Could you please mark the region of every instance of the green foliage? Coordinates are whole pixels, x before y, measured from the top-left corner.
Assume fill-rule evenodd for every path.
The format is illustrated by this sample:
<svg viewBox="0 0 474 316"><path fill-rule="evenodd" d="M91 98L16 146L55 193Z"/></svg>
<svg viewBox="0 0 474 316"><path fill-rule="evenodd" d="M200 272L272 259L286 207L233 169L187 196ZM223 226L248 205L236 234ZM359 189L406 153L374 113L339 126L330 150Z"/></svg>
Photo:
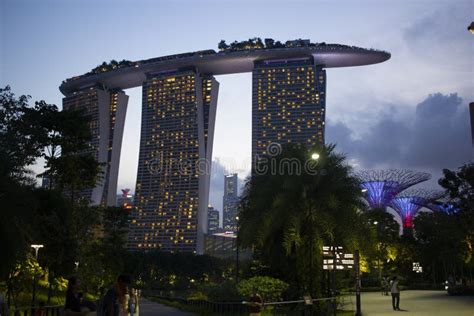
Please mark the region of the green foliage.
<svg viewBox="0 0 474 316"><path fill-rule="evenodd" d="M217 302L236 301L241 300L241 296L238 291L234 282L230 281L226 281L219 283L212 283L206 284L201 287L202 290L207 293L209 300Z"/></svg>
<svg viewBox="0 0 474 316"><path fill-rule="evenodd" d="M246 280L242 280L237 286L239 294L245 297L249 297L256 293L260 294L265 301L282 301L283 293L287 291L289 286L287 283L278 279L265 276L257 276Z"/></svg>
<svg viewBox="0 0 474 316"><path fill-rule="evenodd" d="M215 283L219 284L225 280L224 276L229 266L234 264L233 261L225 260L204 255L197 255L190 253L170 253L155 251L150 252L139 252L129 253L125 256L124 271L133 275L142 284L146 284L148 288L156 290L184 290L193 289L204 284L208 284Z"/></svg>
<svg viewBox="0 0 474 316"><path fill-rule="evenodd" d="M446 169L443 170L444 177L439 180L439 184L444 188L449 196L449 203L452 207L452 211L458 219L458 228L463 236L461 241L465 248L466 253L464 261L472 267L474 267L474 182L474 163L469 163L460 167L457 172Z"/></svg>
<svg viewBox="0 0 474 316"><path fill-rule="evenodd" d="M27 167L33 163L37 157L41 155L42 146L40 132L35 129L35 109L30 108L28 104L29 96L22 95L18 98L12 93L10 87L8 86L0 90L0 175L2 182L8 179L20 183L29 182Z"/></svg>
<svg viewBox="0 0 474 316"><path fill-rule="evenodd" d="M255 175L247 181L242 199L239 226L239 241L241 246L255 249L256 258L270 268L269 275L285 280L299 292L294 295L300 295L310 292L319 292L322 272L322 245L342 245L348 252L358 249L364 250L371 247L372 243L369 225L365 216L360 210L364 207L361 201L361 192L358 179L350 175L351 169L346 163L343 155L335 153L333 145L312 148L309 152L305 147L296 145L284 146L281 154L268 160L268 172ZM292 173L286 166L289 161L302 166L299 173L296 168ZM313 152L320 153L317 162L310 159ZM283 166L278 172L272 172L272 165Z"/></svg>

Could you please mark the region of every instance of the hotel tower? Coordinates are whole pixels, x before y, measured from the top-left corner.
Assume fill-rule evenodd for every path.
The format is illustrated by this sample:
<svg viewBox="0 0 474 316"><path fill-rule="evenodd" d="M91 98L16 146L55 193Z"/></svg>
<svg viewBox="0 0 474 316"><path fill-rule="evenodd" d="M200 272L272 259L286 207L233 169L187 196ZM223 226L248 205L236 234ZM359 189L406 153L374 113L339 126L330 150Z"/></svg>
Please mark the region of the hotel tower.
<svg viewBox="0 0 474 316"><path fill-rule="evenodd" d="M208 224L207 218L214 130L219 84L213 76L229 74L252 72L252 169L259 156L275 153L269 151L270 145L292 143L304 144L308 147L324 143L324 127L326 103L326 68L370 65L383 62L390 58L389 52L338 44L312 43L308 40L291 40L284 43L269 40L253 39L221 46L219 53L211 49L135 61L113 61L99 65L86 74L66 79L59 88L64 95L63 109L84 108L91 117L90 128L93 136L89 150L104 166L102 179L95 187L81 193L95 204L114 205L117 186L118 166L128 98L122 90L142 86L142 122L135 197L128 238L128 249L145 251L152 250L204 253L204 238ZM224 225L230 230L235 230L236 197L230 194L224 209ZM236 188L236 177L231 176L226 183Z"/></svg>

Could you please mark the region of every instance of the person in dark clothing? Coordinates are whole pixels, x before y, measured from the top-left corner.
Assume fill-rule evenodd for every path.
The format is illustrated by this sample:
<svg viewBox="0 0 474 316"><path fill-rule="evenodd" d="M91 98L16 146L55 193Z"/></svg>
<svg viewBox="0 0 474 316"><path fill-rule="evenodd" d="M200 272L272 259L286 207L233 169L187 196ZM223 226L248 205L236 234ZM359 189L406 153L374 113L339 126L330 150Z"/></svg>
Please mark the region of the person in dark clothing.
<svg viewBox="0 0 474 316"><path fill-rule="evenodd" d="M81 283L80 279L76 277L71 277L68 281L68 287L66 292L65 313L66 316L74 316L78 315L79 316L86 315L88 311L81 311L82 304L81 303L82 297L82 293L79 292L80 287Z"/></svg>
<svg viewBox="0 0 474 316"><path fill-rule="evenodd" d="M261 311L263 304L263 300L259 294L255 292L250 298L249 302L250 308L249 307L250 312L250 316L259 316L261 315Z"/></svg>
<svg viewBox="0 0 474 316"><path fill-rule="evenodd" d="M126 301L127 285L131 284L131 280L130 276L126 275L120 275L115 283L106 293L103 300L103 316L119 316L123 315L127 313L126 308Z"/></svg>

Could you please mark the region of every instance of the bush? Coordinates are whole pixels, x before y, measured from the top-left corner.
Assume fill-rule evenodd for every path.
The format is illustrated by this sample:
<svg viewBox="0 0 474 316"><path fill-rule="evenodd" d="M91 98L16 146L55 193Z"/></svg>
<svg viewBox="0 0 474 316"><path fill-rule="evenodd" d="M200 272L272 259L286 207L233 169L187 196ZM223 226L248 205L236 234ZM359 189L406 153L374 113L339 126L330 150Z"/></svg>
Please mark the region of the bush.
<svg viewBox="0 0 474 316"><path fill-rule="evenodd" d="M278 279L265 276L257 276L246 280L242 280L237 286L238 293L245 297L249 297L256 292L261 295L264 301L278 301L282 300L282 296L284 292L288 289L289 285L283 281Z"/></svg>
<svg viewBox="0 0 474 316"><path fill-rule="evenodd" d="M213 283L204 285L200 289L208 295L208 299L215 302L238 301L242 300L236 288L235 283L227 281L218 284Z"/></svg>

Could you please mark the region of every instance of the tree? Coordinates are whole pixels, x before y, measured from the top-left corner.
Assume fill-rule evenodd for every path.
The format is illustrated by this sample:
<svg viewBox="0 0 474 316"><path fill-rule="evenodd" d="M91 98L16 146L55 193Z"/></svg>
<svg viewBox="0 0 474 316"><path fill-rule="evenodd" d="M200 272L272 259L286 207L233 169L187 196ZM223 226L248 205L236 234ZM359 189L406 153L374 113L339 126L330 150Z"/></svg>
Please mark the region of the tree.
<svg viewBox="0 0 474 316"><path fill-rule="evenodd" d="M90 137L89 126L89 118L81 111L58 111L57 107L43 101L35 102L34 107L28 104L29 96L22 96L17 99L8 86L0 91L0 201L2 208L0 215L0 241L2 252L2 259L0 263L0 279L7 280L10 294L17 265L23 265L31 252L30 243L42 243L46 246L41 253L40 263L47 267L50 284L54 275L71 273L80 240L88 237L91 226L83 225L90 209L87 204L74 205L65 201L61 193L53 190L47 191L35 188L33 180L27 168L38 158L45 157L48 175L59 181L49 189L60 189L66 186L73 197L75 190L95 185L99 165L93 156L77 152L88 150Z"/></svg>
<svg viewBox="0 0 474 316"><path fill-rule="evenodd" d="M454 171L446 169L443 170L443 178L439 179L439 184L445 189L449 197L444 209L455 218L457 218L457 225L456 229L462 234L460 242L464 248L463 262L470 267L471 274L474 267L474 179L474 163L469 163L460 167L458 171Z"/></svg>
<svg viewBox="0 0 474 316"><path fill-rule="evenodd" d="M27 167L33 163L37 157L41 156L42 144L40 141L41 138L38 132L34 127L35 123L32 119L34 109L31 109L28 104L29 96L23 95L17 99L11 91L11 87L7 86L0 90L0 174L2 180L9 179L18 182L24 183L25 181L31 183L31 178L28 177L28 172Z"/></svg>
<svg viewBox="0 0 474 316"><path fill-rule="evenodd" d="M222 51L224 51L230 47L227 45L225 40L221 40L218 45L218 49Z"/></svg>
<svg viewBox="0 0 474 316"><path fill-rule="evenodd" d="M375 252L376 250L375 256L379 272L379 279L381 279L384 268L384 264L391 259L391 251L396 245L399 239L400 230L400 226L393 216L393 215L380 208L375 208L367 211L366 215L369 222L375 230L376 247Z"/></svg>
<svg viewBox="0 0 474 316"><path fill-rule="evenodd" d="M272 267L273 276L287 281L301 293L319 293L319 285L322 272L320 263L323 245L333 245L344 246L348 251L370 247L369 229L367 221L360 210L364 207L361 200L362 196L358 179L350 175L351 169L345 162L345 157L334 152L334 145L315 147L308 151L305 147L297 145L284 146L281 154L268 160L268 172L261 174L255 173L246 183L241 203L238 240L241 246L255 249L256 259L260 259ZM314 151L319 153L319 159L311 162L311 155ZM291 171L287 166L301 166L300 172ZM273 173L272 164L278 166Z"/></svg>
<svg viewBox="0 0 474 316"><path fill-rule="evenodd" d="M31 119L33 110L28 105L29 96L22 95L18 98L12 93L10 86L0 89L0 204L2 208L0 215L0 241L2 252L2 260L0 260L0 279L9 279L17 261L25 259L29 249L29 242L31 235L30 219L32 215L35 202L32 192L34 182L30 175L28 168L41 154L42 145L40 131L34 130L34 120Z"/></svg>
<svg viewBox="0 0 474 316"><path fill-rule="evenodd" d="M419 254L419 260L426 271L424 272L430 274L432 278L433 284L437 284L439 279L437 276L442 275L442 280L446 280L450 274L454 276L460 273L463 260L467 250L463 243L463 231L459 229L460 224L460 218L455 214L450 214L442 212L421 212L414 220L418 254Z"/></svg>
<svg viewBox="0 0 474 316"><path fill-rule="evenodd" d="M464 241L468 249L470 255L466 258L466 262L469 262L474 265L474 259L472 255L474 252L474 163L469 163L460 167L458 172L445 169L443 171L444 177L439 180L439 184L446 189L450 199L448 202L452 208L458 212L460 219L460 228L464 229L465 235Z"/></svg>
<svg viewBox="0 0 474 316"><path fill-rule="evenodd" d="M287 290L289 286L288 284L281 280L273 278L266 276L256 276L249 279L243 280L238 283L237 287L238 293L244 297L248 297L252 296L256 292L261 295L264 301L278 301L282 300L283 295Z"/></svg>
<svg viewBox="0 0 474 316"><path fill-rule="evenodd" d="M266 48L273 48L274 46L275 41L271 38L266 38L264 39L265 47Z"/></svg>

